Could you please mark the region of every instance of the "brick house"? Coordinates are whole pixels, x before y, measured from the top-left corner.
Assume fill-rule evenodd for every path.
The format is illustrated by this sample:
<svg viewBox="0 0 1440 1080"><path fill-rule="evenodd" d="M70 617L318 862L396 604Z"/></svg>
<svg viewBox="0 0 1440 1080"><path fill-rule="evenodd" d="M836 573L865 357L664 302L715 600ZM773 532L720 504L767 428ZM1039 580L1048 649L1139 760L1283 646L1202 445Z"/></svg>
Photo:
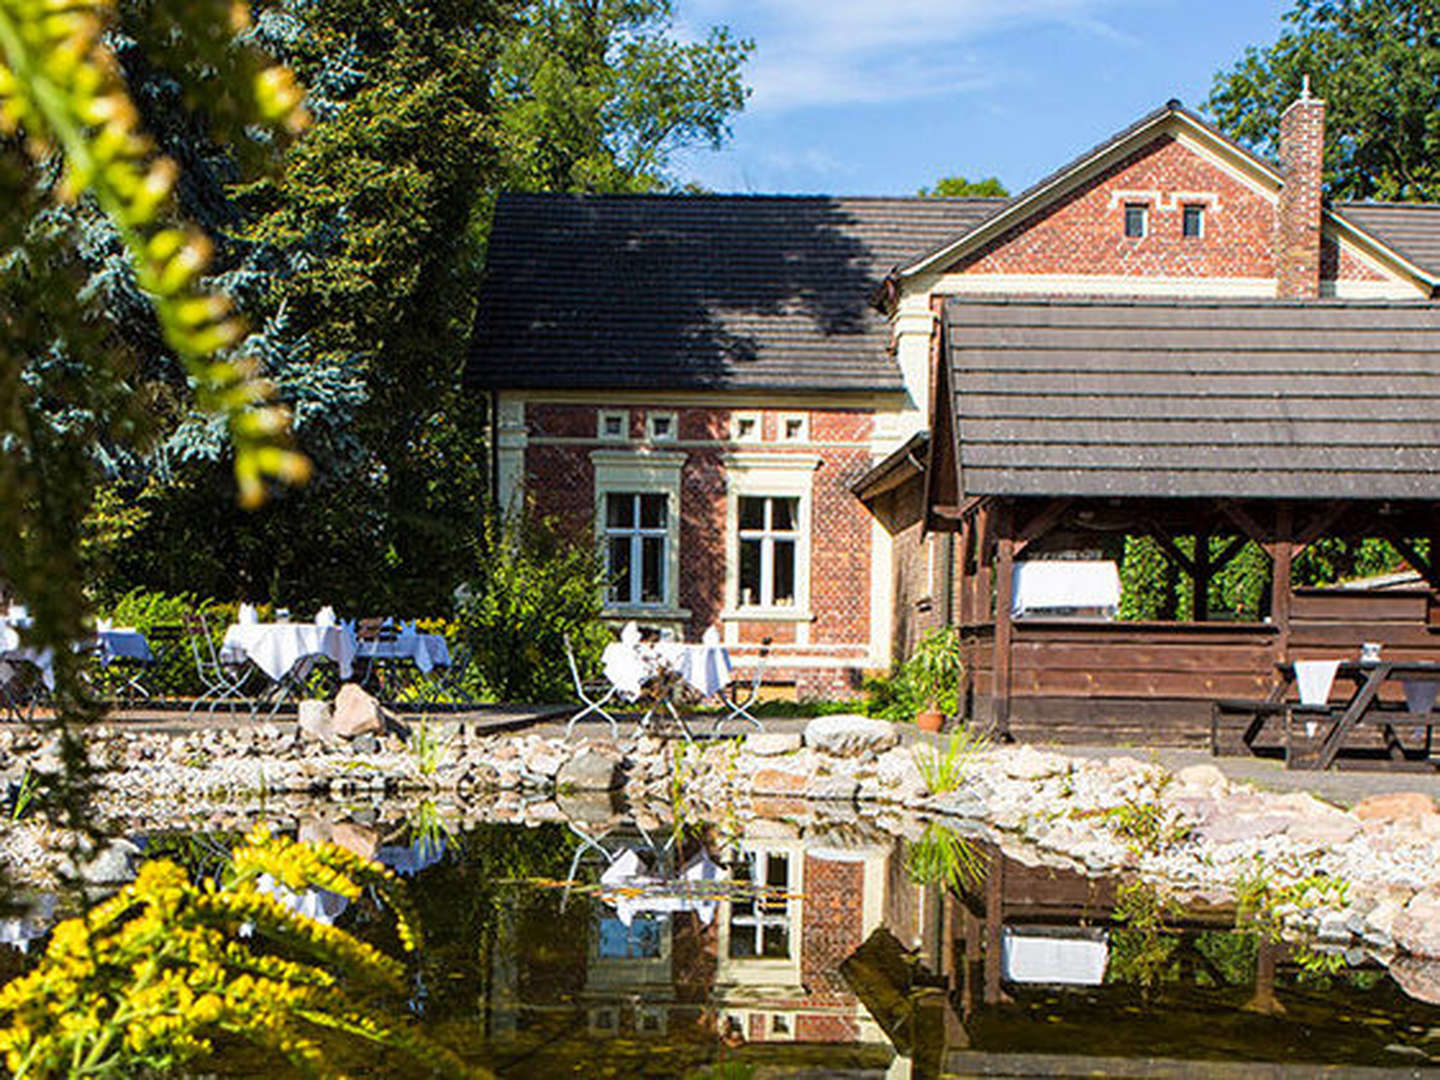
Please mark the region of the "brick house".
<svg viewBox="0 0 1440 1080"><path fill-rule="evenodd" d="M527 502L601 545L609 574L606 615L673 627L692 637L717 625L742 663L766 637L775 643L769 678L804 696L840 695L857 688L864 671L886 668L927 627L954 618L954 542L936 531L930 432L941 421L934 398L944 303L952 298L1141 297L1207 302L1319 297L1358 305L1430 300L1440 279L1440 205L1321 204L1324 103L1306 96L1282 120L1280 166L1260 160L1172 101L1012 199L968 199L693 196L594 197L507 194L499 200L466 384L491 396L495 490L504 505ZM997 415L995 440L1023 438L1023 423Z"/></svg>

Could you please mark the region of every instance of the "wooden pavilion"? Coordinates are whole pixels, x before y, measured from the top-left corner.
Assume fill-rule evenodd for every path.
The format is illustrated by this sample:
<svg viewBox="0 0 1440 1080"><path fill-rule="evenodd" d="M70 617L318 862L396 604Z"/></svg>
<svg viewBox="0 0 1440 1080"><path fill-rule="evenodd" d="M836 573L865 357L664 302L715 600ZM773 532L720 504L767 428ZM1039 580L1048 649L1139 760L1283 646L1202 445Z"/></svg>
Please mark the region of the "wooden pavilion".
<svg viewBox="0 0 1440 1080"><path fill-rule="evenodd" d="M883 520L902 504L907 483L924 531L953 534L947 617L963 630L968 714L1014 736L1156 743L1201 741L1210 735L1211 702L1220 697L1262 697L1275 686L1281 665L1298 658L1355 657L1364 641L1381 643L1387 656L1440 661L1440 308L1430 303L952 298L936 299L929 449L882 463L854 489ZM1149 535L1188 579L1194 598L1192 622L1130 622L1099 619L1012 617L1012 572L1017 561L1094 547L1119 535ZM1400 591L1294 588L1290 569L1297 556L1322 537L1383 537L1398 549L1427 585ZM1206 609L1210 580L1251 541L1262 547L1274 568L1268 615L1262 622L1219 621Z"/></svg>

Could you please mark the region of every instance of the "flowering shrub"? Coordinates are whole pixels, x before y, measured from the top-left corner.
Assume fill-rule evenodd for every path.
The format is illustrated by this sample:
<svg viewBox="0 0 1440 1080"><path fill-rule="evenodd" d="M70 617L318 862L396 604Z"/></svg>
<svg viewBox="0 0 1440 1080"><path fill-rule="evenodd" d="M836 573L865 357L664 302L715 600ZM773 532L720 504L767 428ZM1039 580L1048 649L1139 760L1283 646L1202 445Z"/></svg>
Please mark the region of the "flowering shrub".
<svg viewBox="0 0 1440 1080"><path fill-rule="evenodd" d="M211 1052L217 1034L239 1036L287 1058L309 1075L340 1076L316 1039L329 1031L395 1048L448 1077L472 1074L454 1055L409 1027L386 1020L379 1005L406 992L403 964L340 929L296 913L269 891L278 885L297 893L315 887L355 901L366 887L374 888L394 910L400 943L408 953L420 948L420 933L400 883L391 872L332 844L298 844L258 827L234 853L223 879L192 882L180 867L165 859L144 864L134 882L87 914L58 924L39 967L0 989L0 1054L14 1077L105 1077L149 1070L164 1073Z"/></svg>

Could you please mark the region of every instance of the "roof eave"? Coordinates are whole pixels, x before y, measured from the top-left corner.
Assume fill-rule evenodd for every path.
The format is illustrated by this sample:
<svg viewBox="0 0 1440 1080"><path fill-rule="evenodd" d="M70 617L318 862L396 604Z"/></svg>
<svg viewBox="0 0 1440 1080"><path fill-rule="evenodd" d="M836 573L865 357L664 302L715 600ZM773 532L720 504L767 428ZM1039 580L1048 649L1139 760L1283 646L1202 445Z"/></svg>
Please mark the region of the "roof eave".
<svg viewBox="0 0 1440 1080"><path fill-rule="evenodd" d="M1422 267L1396 248L1350 220L1334 209L1326 208L1323 212L1323 218L1373 254L1393 263L1399 268L1433 290L1440 285L1440 277Z"/></svg>

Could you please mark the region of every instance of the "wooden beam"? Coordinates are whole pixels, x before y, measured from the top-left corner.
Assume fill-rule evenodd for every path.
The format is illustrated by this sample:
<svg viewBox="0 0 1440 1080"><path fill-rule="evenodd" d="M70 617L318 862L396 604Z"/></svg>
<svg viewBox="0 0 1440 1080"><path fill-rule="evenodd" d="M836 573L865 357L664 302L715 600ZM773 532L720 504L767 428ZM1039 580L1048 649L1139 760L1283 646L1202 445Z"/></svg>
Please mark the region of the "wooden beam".
<svg viewBox="0 0 1440 1080"><path fill-rule="evenodd" d="M1018 558L1029 544L1043 538L1056 527L1073 504L1074 500L1070 498L1051 499L1049 504L1032 518L1017 534L1014 555Z"/></svg>
<svg viewBox="0 0 1440 1080"><path fill-rule="evenodd" d="M1233 560L1250 540L1248 536L1242 535L1237 537L1219 553L1210 559L1212 573L1221 570Z"/></svg>
<svg viewBox="0 0 1440 1080"><path fill-rule="evenodd" d="M1174 562L1189 576L1193 578L1196 574L1196 565L1193 559L1187 555L1176 545L1171 537L1154 522L1147 521L1146 526L1150 535L1159 545L1163 553Z"/></svg>
<svg viewBox="0 0 1440 1080"><path fill-rule="evenodd" d="M1254 541L1273 557L1270 547L1273 538L1241 507L1229 499L1218 501L1218 509L1227 517L1238 526L1242 533Z"/></svg>
<svg viewBox="0 0 1440 1080"><path fill-rule="evenodd" d="M1212 572L1209 549L1210 537L1208 530L1196 533L1193 562L1194 570L1192 577L1192 620L1198 622L1208 622L1208 593Z"/></svg>
<svg viewBox="0 0 1440 1080"><path fill-rule="evenodd" d="M937 517L949 520L962 521L974 515L990 496L970 496L958 504L945 504L932 507L932 513Z"/></svg>
<svg viewBox="0 0 1440 1080"><path fill-rule="evenodd" d="M1289 504L1282 504L1276 511L1276 531L1279 537L1270 550L1272 561L1272 589L1271 618L1278 631L1275 644L1277 664L1289 662L1288 650L1293 592L1292 580L1293 542L1291 538L1293 527L1293 515Z"/></svg>
<svg viewBox="0 0 1440 1080"><path fill-rule="evenodd" d="M995 624L995 649L993 666L994 690L993 727L995 735L1008 739L1011 691L1013 619L1014 512L1011 504L1001 504L998 528L995 593L996 597Z"/></svg>
<svg viewBox="0 0 1440 1080"><path fill-rule="evenodd" d="M1423 557L1413 545L1393 527L1387 524L1382 524L1379 530L1390 543L1397 548L1406 560L1426 581L1433 588L1440 588L1440 573L1438 573L1433 549L1429 558Z"/></svg>
<svg viewBox="0 0 1440 1080"><path fill-rule="evenodd" d="M1318 539L1349 511L1351 504L1345 500L1330 505L1310 520L1305 527L1296 534L1293 539L1292 557L1297 556Z"/></svg>

